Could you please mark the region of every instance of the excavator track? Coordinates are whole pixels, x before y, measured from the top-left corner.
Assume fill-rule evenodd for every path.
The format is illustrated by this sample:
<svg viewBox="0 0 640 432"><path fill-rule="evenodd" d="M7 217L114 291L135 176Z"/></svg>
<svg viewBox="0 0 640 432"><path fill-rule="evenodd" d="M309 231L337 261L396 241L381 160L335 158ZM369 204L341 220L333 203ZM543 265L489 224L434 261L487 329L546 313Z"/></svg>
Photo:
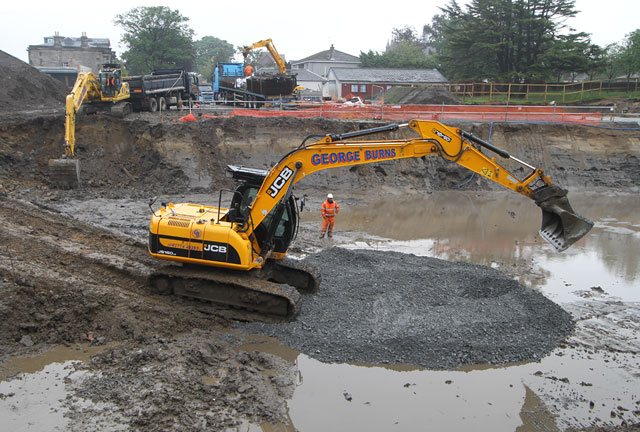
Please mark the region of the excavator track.
<svg viewBox="0 0 640 432"><path fill-rule="evenodd" d="M307 267L296 264L295 260L282 260L286 263L277 263L269 262L265 268L258 271L244 272L197 266L166 266L149 276L149 286L153 294L169 295L173 294L217 303L269 316L291 320L298 314L300 306L301 295L297 288L304 292L311 292L318 288L319 280L314 273L306 273Z"/></svg>

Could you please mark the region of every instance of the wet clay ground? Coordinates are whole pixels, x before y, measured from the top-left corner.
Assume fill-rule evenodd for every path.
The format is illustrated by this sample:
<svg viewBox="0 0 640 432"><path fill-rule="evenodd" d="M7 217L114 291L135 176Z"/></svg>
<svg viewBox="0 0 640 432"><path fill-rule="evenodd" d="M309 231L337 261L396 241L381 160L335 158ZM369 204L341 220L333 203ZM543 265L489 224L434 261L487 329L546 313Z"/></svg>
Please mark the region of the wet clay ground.
<svg viewBox="0 0 640 432"><path fill-rule="evenodd" d="M352 334L330 321L282 323L272 328L296 330L279 341L267 338L255 316L206 303L148 294L144 278L159 265L146 253L146 231L150 213L145 199L158 193L171 200L215 204L219 187L230 187L221 170L227 162L264 168L301 140L301 133L341 132L361 127L353 122L245 119L213 119L189 125L135 118L122 121L97 116L79 121L79 152L85 180L81 189L65 192L48 188L44 163L59 150L60 124L43 118L0 126L1 145L0 264L1 275L0 321L0 414L8 429L58 430L270 430L414 430L431 423L436 429L465 430L482 425L483 430L562 430L638 424L638 267L638 192L638 132L533 125L496 127L494 137L512 152L544 167L564 186L599 191L571 204L580 212L597 221L593 233L559 257L536 236L540 211L530 202L514 194L492 192L482 180L472 179L464 191L443 191L470 178L468 172L431 159L327 171L301 184L296 192L311 199L292 253L300 257L311 255L329 271L335 258L342 264L381 260L377 270L384 272L385 251L394 251L387 277L401 280L404 271L400 252L442 259L443 280L449 260L483 265L471 278L491 274L513 288L496 294L523 292L544 299L538 308L555 310L564 326L555 334L526 314L526 333L512 328L512 348L526 347L528 330L547 344L538 351L499 358L458 356L475 348L462 346L465 332L459 332L453 349L440 352L441 364L419 362L420 349L409 341L412 356L401 357L407 350L397 349L393 356L381 356L381 347L403 348L389 337L358 348L358 356L324 353L334 337L346 348L350 336L362 339L380 323L363 321L352 309L377 293L354 286L342 297L338 285L322 291L305 303L318 303L337 317L353 315L360 327ZM391 290L375 306L385 319L381 330L423 329L412 335L424 339L429 316L400 315ZM327 190L336 194L343 208L333 242L317 240L317 209ZM450 308L448 317L470 332L478 330L463 309ZM489 302L486 315L476 310L475 320L496 320ZM414 315L425 301L433 308L434 297L415 301ZM428 261L407 256L413 270ZM315 331L325 345L307 345ZM487 125L467 125L482 137ZM461 296L471 308L473 296ZM439 335L428 334L431 345ZM467 265L451 264L453 271ZM609 202L602 210L594 204ZM335 251L335 245L352 251Z"/></svg>

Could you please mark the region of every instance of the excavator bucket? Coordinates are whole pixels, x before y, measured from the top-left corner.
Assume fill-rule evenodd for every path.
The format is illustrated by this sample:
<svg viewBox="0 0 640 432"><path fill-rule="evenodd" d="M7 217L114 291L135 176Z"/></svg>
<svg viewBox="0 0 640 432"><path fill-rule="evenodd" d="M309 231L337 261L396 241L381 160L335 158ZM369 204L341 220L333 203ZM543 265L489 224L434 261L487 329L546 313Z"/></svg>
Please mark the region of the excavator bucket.
<svg viewBox="0 0 640 432"><path fill-rule="evenodd" d="M539 235L559 251L563 251L588 233L593 226L593 222L576 213L572 208L567 197L567 191L557 186L547 186L534 192L531 197L542 210L542 223Z"/></svg>
<svg viewBox="0 0 640 432"><path fill-rule="evenodd" d="M50 159L48 163L49 180L53 186L62 189L68 189L77 188L80 183L80 170L79 161L76 159Z"/></svg>

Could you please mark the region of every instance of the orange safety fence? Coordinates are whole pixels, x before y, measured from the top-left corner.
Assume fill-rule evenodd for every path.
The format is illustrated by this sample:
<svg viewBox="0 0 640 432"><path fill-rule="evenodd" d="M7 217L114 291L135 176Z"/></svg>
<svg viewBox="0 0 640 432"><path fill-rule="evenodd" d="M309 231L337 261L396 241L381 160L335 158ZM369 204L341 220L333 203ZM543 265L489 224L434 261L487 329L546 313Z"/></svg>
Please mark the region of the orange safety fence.
<svg viewBox="0 0 640 432"><path fill-rule="evenodd" d="M256 117L328 118L333 119L364 120L384 120L401 122L414 119L443 121L448 120L553 122L584 124L600 124L603 120L603 115L600 111L584 112L570 112L562 108L551 106L480 106L458 105L376 105L372 104L358 105L352 105L333 103L325 103L321 105L307 105L289 109L275 110L253 109L234 109L227 116L216 116L204 115L200 117L231 117L235 116Z"/></svg>

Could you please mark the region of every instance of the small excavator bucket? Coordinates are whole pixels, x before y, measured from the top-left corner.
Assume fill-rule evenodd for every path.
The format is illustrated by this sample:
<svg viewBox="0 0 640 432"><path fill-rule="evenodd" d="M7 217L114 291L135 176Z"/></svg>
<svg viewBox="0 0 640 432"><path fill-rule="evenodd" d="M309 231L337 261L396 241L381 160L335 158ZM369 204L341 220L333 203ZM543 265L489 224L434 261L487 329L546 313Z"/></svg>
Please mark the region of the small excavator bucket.
<svg viewBox="0 0 640 432"><path fill-rule="evenodd" d="M80 183L80 170L79 161L76 159L50 159L48 163L49 180L53 186L62 189L70 189L77 188Z"/></svg>
<svg viewBox="0 0 640 432"><path fill-rule="evenodd" d="M557 186L548 186L534 192L531 197L542 210L542 223L539 235L559 251L563 251L588 233L593 226L593 222L576 213L572 208L567 197L567 191Z"/></svg>

